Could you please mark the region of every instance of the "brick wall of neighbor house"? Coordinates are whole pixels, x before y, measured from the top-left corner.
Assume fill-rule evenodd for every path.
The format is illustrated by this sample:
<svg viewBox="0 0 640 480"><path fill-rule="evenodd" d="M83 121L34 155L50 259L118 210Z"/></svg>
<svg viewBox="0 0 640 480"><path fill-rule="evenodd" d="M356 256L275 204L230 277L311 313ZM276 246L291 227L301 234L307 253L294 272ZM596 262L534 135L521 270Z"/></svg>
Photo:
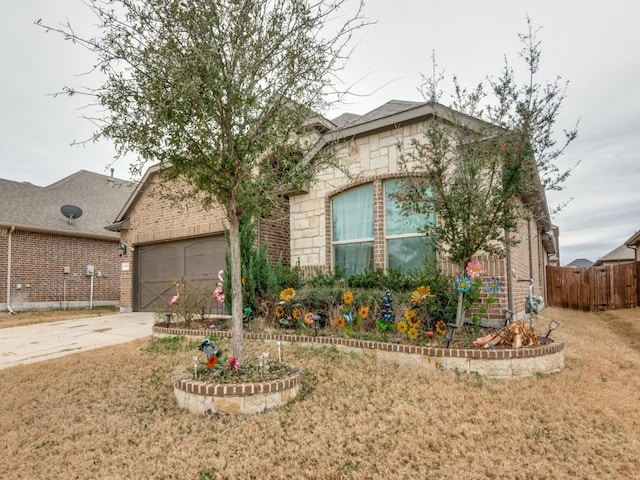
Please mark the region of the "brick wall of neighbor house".
<svg viewBox="0 0 640 480"><path fill-rule="evenodd" d="M119 262L116 250L118 242L98 239L74 237L16 230L12 233L11 286L11 307L16 310L47 308L72 308L119 304L120 291ZM6 309L7 240L6 235L0 238L0 276L2 274L0 298ZM86 275L87 265L93 265L95 274L93 278L93 295L91 291L91 277ZM64 273L65 267L69 267L69 273Z"/></svg>
<svg viewBox="0 0 640 480"><path fill-rule="evenodd" d="M6 298L7 260L7 241L8 229L0 227L0 311L6 310Z"/></svg>

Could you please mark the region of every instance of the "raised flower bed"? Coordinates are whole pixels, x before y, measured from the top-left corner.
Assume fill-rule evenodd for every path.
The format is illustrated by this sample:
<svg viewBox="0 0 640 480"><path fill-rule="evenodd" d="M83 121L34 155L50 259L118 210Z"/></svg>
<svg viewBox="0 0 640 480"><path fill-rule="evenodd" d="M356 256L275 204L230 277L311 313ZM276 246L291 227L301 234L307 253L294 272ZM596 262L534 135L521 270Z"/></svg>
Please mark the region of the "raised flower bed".
<svg viewBox="0 0 640 480"><path fill-rule="evenodd" d="M476 373L489 378L502 379L556 373L564 369L564 343L552 341L539 346L515 349L443 348L439 346L428 346L372 341L350 338L272 333L261 333L245 332L244 339L288 343L311 347L335 346L338 350L374 356L380 360L415 366L468 373ZM198 330L158 325L153 326L153 336L181 336L201 338L205 335L214 335L218 337L231 337L231 331ZM238 395L237 390L229 391L229 396ZM221 390L216 390L223 397ZM198 386L199 391L204 387Z"/></svg>

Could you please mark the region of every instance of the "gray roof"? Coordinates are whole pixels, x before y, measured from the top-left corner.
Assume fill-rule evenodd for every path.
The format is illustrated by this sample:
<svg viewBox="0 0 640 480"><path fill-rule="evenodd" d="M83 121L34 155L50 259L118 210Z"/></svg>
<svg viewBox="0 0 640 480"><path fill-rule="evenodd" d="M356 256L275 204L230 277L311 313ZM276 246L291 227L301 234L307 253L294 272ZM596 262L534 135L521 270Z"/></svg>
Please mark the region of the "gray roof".
<svg viewBox="0 0 640 480"><path fill-rule="evenodd" d="M594 266L599 266L605 263L626 262L631 262L635 261L635 250L626 246L626 244L622 244L599 259L594 263Z"/></svg>
<svg viewBox="0 0 640 480"><path fill-rule="evenodd" d="M584 258L580 258L574 260L565 266L569 267L588 268L592 266L594 262L590 260Z"/></svg>
<svg viewBox="0 0 640 480"><path fill-rule="evenodd" d="M36 186L32 184L0 179L0 226L15 227L22 230L51 232L57 234L118 239L118 234L105 230L125 203L133 191L134 183L83 170L81 170L46 187ZM70 224L68 218L63 216L60 209L64 205L73 205L81 208L82 216Z"/></svg>
<svg viewBox="0 0 640 480"><path fill-rule="evenodd" d="M363 115L359 115L351 113L345 113L334 119L331 121L339 128L349 126L349 127L366 123L375 120L386 117L421 106L425 106L426 102L420 102L396 100L392 100Z"/></svg>

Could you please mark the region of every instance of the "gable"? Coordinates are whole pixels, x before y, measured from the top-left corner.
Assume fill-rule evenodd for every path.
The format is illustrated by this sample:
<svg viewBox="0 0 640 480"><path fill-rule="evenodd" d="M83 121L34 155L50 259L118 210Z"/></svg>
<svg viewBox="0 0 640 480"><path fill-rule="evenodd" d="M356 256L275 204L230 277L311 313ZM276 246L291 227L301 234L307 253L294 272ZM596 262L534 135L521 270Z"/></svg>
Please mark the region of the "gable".
<svg viewBox="0 0 640 480"><path fill-rule="evenodd" d="M15 227L22 230L45 232L73 236L80 236L110 239L118 239L117 234L106 231L104 227L112 222L115 214L134 190L131 182L81 170L46 187L0 179L0 226ZM79 207L83 215L72 222L60 212L63 205L71 205Z"/></svg>

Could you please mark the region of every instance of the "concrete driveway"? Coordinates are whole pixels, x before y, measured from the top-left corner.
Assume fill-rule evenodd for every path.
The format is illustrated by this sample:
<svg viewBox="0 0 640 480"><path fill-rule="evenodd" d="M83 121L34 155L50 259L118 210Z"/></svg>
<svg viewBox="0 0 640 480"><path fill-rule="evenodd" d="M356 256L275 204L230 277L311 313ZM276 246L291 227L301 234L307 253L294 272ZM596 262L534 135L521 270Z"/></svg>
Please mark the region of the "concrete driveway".
<svg viewBox="0 0 640 480"><path fill-rule="evenodd" d="M32 363L51 359L74 353L126 342L152 335L153 313L127 313L113 315L61 321L25 326L0 329L0 369L8 368L16 365Z"/></svg>

